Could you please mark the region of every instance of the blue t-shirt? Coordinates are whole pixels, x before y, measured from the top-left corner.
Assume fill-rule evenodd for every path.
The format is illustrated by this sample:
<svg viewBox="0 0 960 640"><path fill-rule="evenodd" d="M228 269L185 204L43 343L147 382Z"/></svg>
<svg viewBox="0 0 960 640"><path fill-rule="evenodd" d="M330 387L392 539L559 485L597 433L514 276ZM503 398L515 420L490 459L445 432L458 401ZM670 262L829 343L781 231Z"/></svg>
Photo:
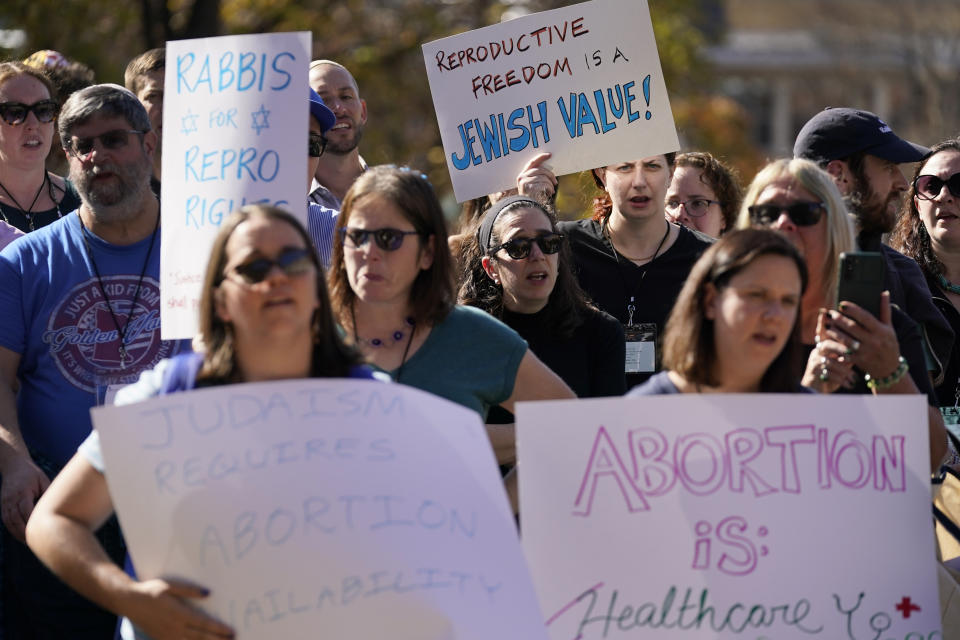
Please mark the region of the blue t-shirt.
<svg viewBox="0 0 960 640"><path fill-rule="evenodd" d="M86 251L78 216L71 214L16 241L0 252L0 345L21 355L17 374L21 387L16 400L21 432L30 450L60 468L68 461L91 429L89 409L103 400L108 386L134 383L141 372L155 366L158 362L190 347L188 341L160 341L160 294L159 289L160 233L128 246L111 245L87 231L87 240L101 277L99 279ZM119 323L125 330L126 363L121 365ZM149 260L140 285L141 270L149 252Z"/></svg>
<svg viewBox="0 0 960 640"><path fill-rule="evenodd" d="M484 420L489 408L508 399L512 393L519 365L528 348L526 341L512 329L481 310L466 306L456 306L444 320L433 327L426 341L401 367L387 373L397 382L418 388L445 398L478 412Z"/></svg>

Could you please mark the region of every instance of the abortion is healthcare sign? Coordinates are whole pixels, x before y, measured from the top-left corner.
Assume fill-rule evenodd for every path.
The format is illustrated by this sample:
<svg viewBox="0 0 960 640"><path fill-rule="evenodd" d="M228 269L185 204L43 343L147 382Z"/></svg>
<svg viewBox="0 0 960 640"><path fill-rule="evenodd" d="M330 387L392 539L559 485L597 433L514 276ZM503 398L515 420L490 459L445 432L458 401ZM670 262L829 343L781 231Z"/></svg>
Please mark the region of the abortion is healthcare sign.
<svg viewBox="0 0 960 640"><path fill-rule="evenodd" d="M165 72L162 173L161 324L164 339L193 337L196 333L201 284L213 239L227 215L246 204L259 203L280 206L306 223L306 174L309 101L308 68L310 57L310 32L218 37L168 42Z"/></svg>
<svg viewBox="0 0 960 640"><path fill-rule="evenodd" d="M923 396L699 395L686 395L520 404L517 410L519 477L523 545L552 640L602 639L940 640L940 614L930 508L930 482L926 408Z"/></svg>
<svg viewBox="0 0 960 640"><path fill-rule="evenodd" d="M559 175L677 150L679 146L661 68L646 0L596 0L543 12L424 44L423 53L449 172L457 199L463 201L515 186L517 175L531 157L546 150L553 154L548 165Z"/></svg>

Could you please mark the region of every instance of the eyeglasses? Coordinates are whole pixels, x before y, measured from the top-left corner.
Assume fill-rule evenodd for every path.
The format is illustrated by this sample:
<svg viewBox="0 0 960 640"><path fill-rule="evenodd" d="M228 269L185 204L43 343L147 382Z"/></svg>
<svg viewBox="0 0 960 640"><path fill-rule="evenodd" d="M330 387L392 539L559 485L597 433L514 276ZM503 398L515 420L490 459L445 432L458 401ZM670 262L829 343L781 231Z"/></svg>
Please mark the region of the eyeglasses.
<svg viewBox="0 0 960 640"><path fill-rule="evenodd" d="M666 209L673 211L678 210L682 205L690 217L702 217L708 212L709 208L712 204L720 204L719 201L703 198L695 198L685 202L675 201L666 203Z"/></svg>
<svg viewBox="0 0 960 640"><path fill-rule="evenodd" d="M946 185L951 195L960 199L960 173L955 173L945 180L933 175L920 175L914 181L914 187L916 195L922 199L928 200L932 200L936 198L941 194L943 186Z"/></svg>
<svg viewBox="0 0 960 640"><path fill-rule="evenodd" d="M326 138L321 135L311 133L309 137L308 150L308 156L314 158L321 157L324 153L327 142Z"/></svg>
<svg viewBox="0 0 960 640"><path fill-rule="evenodd" d="M129 134L138 134L143 135L147 131L115 129L92 137L71 137L64 142L64 148L70 152L79 159L83 160L93 152L96 141L99 140L103 148L107 150L117 150L125 147L129 143Z"/></svg>
<svg viewBox="0 0 960 640"><path fill-rule="evenodd" d="M751 221L754 225L769 226L775 223L783 212L786 212L791 221L796 225L801 227L814 225L818 223L825 209L823 203L817 202L797 202L790 205L762 204L748 207Z"/></svg>
<svg viewBox="0 0 960 640"><path fill-rule="evenodd" d="M15 126L22 124L27 118L30 112L32 111L40 123L48 123L54 120L58 113L60 108L57 102L50 99L45 99L29 105L17 102L8 102L0 103L0 116L8 125Z"/></svg>
<svg viewBox="0 0 960 640"><path fill-rule="evenodd" d="M275 259L263 258L258 258L232 268L247 284L256 284L265 280L275 266L288 276L294 276L306 273L315 266L309 249L285 249Z"/></svg>
<svg viewBox="0 0 960 640"><path fill-rule="evenodd" d="M563 234L554 232L544 232L532 238L516 238L501 244L490 251L491 255L496 253L501 250L505 250L508 256L517 260L526 258L530 255L534 242L539 247L543 254L549 255L556 254L561 248L565 236Z"/></svg>
<svg viewBox="0 0 960 640"><path fill-rule="evenodd" d="M417 231L404 231L391 228L371 229L365 229L347 227L339 229L343 238L349 238L354 247L359 248L367 243L372 237L377 247L385 251L395 251L401 247L406 236L411 235L422 235Z"/></svg>

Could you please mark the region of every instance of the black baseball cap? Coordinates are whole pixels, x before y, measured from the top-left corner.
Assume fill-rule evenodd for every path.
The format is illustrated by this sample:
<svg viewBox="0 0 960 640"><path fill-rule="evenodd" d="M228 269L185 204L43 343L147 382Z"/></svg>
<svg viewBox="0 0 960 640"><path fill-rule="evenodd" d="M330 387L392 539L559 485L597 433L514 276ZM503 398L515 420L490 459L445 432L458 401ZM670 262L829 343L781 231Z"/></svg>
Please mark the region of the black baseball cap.
<svg viewBox="0 0 960 640"><path fill-rule="evenodd" d="M920 161L930 149L899 138L875 113L856 109L828 107L811 118L801 129L794 144L793 156L811 160L821 165L833 160L846 158L860 152L876 156L897 164Z"/></svg>

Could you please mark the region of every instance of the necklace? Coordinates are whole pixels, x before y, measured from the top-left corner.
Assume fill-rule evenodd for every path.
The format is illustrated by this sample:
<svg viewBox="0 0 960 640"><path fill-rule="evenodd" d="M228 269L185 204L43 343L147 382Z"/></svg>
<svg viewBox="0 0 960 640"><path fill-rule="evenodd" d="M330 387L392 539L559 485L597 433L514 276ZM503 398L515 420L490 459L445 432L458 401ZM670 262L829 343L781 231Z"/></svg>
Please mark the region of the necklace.
<svg viewBox="0 0 960 640"><path fill-rule="evenodd" d="M127 318L122 327L114 311L113 306L105 290L104 284L87 237L88 231L83 223L78 207L77 215L81 228L81 233L87 255L93 267L100 290L120 339L118 349L120 357L120 366L125 367L129 356L126 347L126 334L134 315L141 290L142 284L152 251L160 221L160 214L158 209L157 218L148 249L141 271Z"/></svg>
<svg viewBox="0 0 960 640"><path fill-rule="evenodd" d="M23 212L29 224L29 231L35 231L34 219L31 214L36 203L45 186L50 183L51 187L49 190L51 198L55 205L58 215L58 219L61 215L59 209L59 205L53 197L52 190L52 185L49 180L49 175L45 170L43 179L28 209L24 208L4 185L0 182L0 188L13 203L17 209ZM0 214L3 218L4 222L10 223L9 219L0 206Z"/></svg>
<svg viewBox="0 0 960 640"><path fill-rule="evenodd" d="M416 329L415 324L415 319L409 316L404 319L405 327L394 331L391 335L392 341L389 346L399 343L406 336L407 338L400 364L397 371L394 381L399 382L412 342L413 337ZM350 308L355 342L359 344L363 343L375 348L383 347L386 343L381 339L377 338L369 339L364 339L359 337L357 331L357 327L354 304L350 304ZM409 334L406 333L406 329L409 329Z"/></svg>
<svg viewBox="0 0 960 640"><path fill-rule="evenodd" d="M659 254L670 232L670 224L667 223L665 233L661 239L655 251L652 255L644 257L631 257L616 248L610 231L609 226L605 226L605 231L608 239L616 252L633 262L641 262L650 261L656 258Z"/></svg>
<svg viewBox="0 0 960 640"><path fill-rule="evenodd" d="M943 274L938 274L938 281L941 286L948 291L952 293L960 295L960 285L956 285L948 281Z"/></svg>

